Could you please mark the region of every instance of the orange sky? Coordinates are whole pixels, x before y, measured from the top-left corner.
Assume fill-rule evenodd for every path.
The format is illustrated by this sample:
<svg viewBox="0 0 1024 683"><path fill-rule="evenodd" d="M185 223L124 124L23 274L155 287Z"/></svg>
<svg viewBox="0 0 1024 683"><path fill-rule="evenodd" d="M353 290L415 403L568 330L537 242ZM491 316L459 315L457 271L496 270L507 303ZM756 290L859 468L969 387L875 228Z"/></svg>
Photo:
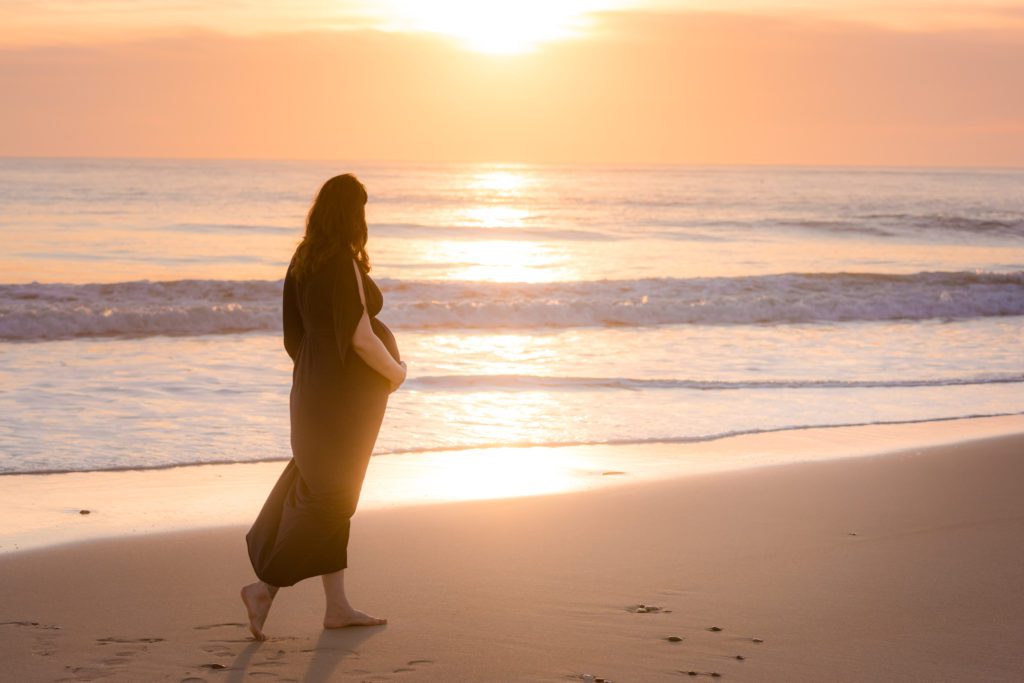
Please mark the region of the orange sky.
<svg viewBox="0 0 1024 683"><path fill-rule="evenodd" d="M540 39L510 54L484 54L472 40L499 26L515 26L512 14L495 24L452 25L464 12L438 13L433 24L380 3L307 0L246 10L245 3L223 2L212 12L207 4L172 0L42 1L0 0L0 155L324 158L370 161L440 161L955 165L1024 166L1024 3L946 5L928 1L888 2L837 0L826 14L807 2L578 2L557 16ZM541 22L529 15L523 25L537 27Z"/></svg>

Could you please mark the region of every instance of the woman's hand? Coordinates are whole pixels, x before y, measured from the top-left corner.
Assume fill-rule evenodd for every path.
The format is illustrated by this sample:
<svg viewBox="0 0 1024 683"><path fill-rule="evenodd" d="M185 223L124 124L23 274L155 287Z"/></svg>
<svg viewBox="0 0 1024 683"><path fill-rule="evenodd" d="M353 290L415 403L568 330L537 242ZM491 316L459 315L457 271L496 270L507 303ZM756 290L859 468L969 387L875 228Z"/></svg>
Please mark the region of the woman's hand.
<svg viewBox="0 0 1024 683"><path fill-rule="evenodd" d="M401 368L401 373L400 377L393 378L390 380L391 384L390 390L392 393L398 389L404 382L407 376L407 366L404 361L400 361L398 364Z"/></svg>

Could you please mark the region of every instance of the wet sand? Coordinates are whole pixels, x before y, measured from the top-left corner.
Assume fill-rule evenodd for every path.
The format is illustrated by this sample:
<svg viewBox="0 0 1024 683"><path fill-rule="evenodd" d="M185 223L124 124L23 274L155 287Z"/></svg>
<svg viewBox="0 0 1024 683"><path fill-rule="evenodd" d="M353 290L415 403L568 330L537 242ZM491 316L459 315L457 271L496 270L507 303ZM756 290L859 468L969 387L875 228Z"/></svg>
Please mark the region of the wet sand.
<svg viewBox="0 0 1024 683"><path fill-rule="evenodd" d="M881 455L636 481L561 494L360 510L354 523L347 585L355 606L391 619L387 626L324 632L320 627L322 601L319 581L307 581L280 594L266 626L269 642L250 641L236 590L251 579L240 526L129 536L0 555L0 654L9 680L201 681L286 680L569 681L588 675L613 681L708 680L784 681L965 680L1007 681L1024 679L1024 495L1024 435L1012 435Z"/></svg>

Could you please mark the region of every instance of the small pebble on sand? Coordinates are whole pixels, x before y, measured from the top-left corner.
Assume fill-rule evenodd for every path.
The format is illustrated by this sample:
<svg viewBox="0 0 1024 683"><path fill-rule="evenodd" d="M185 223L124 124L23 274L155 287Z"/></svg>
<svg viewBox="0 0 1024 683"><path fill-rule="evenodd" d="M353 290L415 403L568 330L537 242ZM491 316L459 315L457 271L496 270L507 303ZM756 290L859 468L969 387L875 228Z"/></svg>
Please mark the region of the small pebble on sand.
<svg viewBox="0 0 1024 683"><path fill-rule="evenodd" d="M706 629L712 632L719 632L723 630L721 627L715 626Z"/></svg>
<svg viewBox="0 0 1024 683"><path fill-rule="evenodd" d="M669 636L664 639L670 642L680 642L684 639L683 638L678 636Z"/></svg>
<svg viewBox="0 0 1024 683"><path fill-rule="evenodd" d="M655 613L663 611L668 611L653 605L647 605L642 603L635 606L628 606L626 610L635 613Z"/></svg>
<svg viewBox="0 0 1024 683"><path fill-rule="evenodd" d="M80 509L79 512L80 515L87 515L91 513L91 511L87 509Z"/></svg>

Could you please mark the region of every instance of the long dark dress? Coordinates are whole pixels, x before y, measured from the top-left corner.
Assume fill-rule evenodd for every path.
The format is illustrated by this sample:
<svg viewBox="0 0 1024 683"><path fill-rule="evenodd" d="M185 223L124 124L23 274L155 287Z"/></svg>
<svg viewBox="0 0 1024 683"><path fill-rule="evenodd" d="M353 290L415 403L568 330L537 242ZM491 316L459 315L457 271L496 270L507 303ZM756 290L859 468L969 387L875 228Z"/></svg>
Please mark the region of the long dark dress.
<svg viewBox="0 0 1024 683"><path fill-rule="evenodd" d="M363 312L351 257L343 254L320 265L315 271L297 279L290 263L285 279L283 297L284 346L294 362L290 406L292 459L288 462L246 538L250 558L257 577L272 586L290 586L303 579L346 569L351 516L355 512L367 466L385 411L390 389L389 381L366 364L351 347L351 339ZM363 274L365 300L373 329L397 360L399 351L389 330L374 318L382 309L383 295L370 277Z"/></svg>

